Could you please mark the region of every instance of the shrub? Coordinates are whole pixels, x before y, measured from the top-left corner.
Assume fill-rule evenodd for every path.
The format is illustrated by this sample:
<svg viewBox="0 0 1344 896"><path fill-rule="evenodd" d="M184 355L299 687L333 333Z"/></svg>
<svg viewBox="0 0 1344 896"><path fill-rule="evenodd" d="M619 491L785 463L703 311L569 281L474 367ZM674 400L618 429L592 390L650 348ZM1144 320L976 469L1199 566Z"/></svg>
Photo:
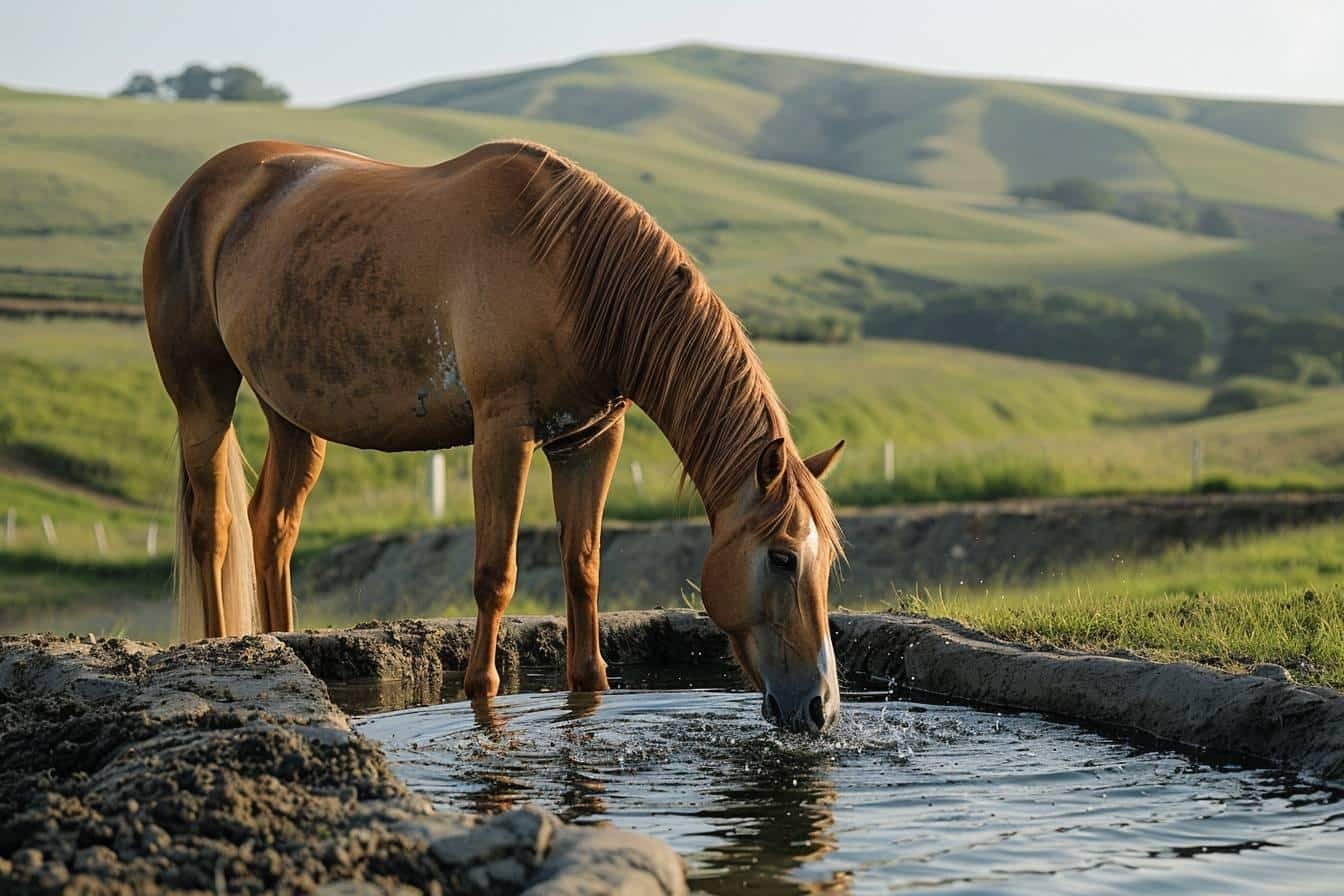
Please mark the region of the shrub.
<svg viewBox="0 0 1344 896"><path fill-rule="evenodd" d="M1234 413L1242 413L1292 403L1305 397L1301 389L1272 379L1252 376L1240 376L1226 382L1219 386L1208 399L1203 411L1205 416L1216 416Z"/></svg>
<svg viewBox="0 0 1344 896"><path fill-rule="evenodd" d="M1012 194L1020 198L1035 198L1051 202L1072 210L1083 211L1107 211L1113 206L1114 198L1104 185L1092 179L1083 177L1063 177L1043 186L1030 186L1014 190Z"/></svg>
<svg viewBox="0 0 1344 896"><path fill-rule="evenodd" d="M1240 232L1235 222L1220 206L1210 205L1202 209L1196 221L1195 228L1199 233L1210 236L1226 238L1237 237Z"/></svg>

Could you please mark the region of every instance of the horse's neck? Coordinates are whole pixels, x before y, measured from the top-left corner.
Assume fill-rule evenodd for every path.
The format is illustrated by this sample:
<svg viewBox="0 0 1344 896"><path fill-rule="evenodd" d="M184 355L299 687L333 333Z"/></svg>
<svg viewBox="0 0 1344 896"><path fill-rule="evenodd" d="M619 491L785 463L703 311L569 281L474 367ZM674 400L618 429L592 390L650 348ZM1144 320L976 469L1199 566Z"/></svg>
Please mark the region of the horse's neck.
<svg viewBox="0 0 1344 896"><path fill-rule="evenodd" d="M740 378L725 390L717 377L682 376L670 371L658 371L645 382L642 393L629 395L664 433L702 499L710 519L737 500L754 471L756 458L761 446L774 437L787 434L767 409L777 403L763 376ZM732 362L756 365L757 361L733 358ZM707 357L700 364L717 363Z"/></svg>

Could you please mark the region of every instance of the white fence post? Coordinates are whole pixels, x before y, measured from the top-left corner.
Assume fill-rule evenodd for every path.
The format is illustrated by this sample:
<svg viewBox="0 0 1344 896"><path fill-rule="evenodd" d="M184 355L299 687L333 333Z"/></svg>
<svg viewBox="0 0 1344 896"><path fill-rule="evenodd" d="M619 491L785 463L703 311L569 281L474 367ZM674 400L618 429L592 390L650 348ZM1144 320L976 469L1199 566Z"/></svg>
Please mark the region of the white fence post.
<svg viewBox="0 0 1344 896"><path fill-rule="evenodd" d="M50 516L46 514L42 514L41 521L45 537L48 544L54 546L56 543L56 534L53 521Z"/></svg>
<svg viewBox="0 0 1344 896"><path fill-rule="evenodd" d="M443 518L446 507L446 454L440 451L430 453L429 470L429 500L431 517L436 520Z"/></svg>
<svg viewBox="0 0 1344 896"><path fill-rule="evenodd" d="M895 476L895 446L893 440L885 440L883 448L883 463L884 477L885 481L890 482L894 480Z"/></svg>
<svg viewBox="0 0 1344 896"><path fill-rule="evenodd" d="M644 475L640 461L632 461L630 465L631 476L637 494L642 495L644 487Z"/></svg>
<svg viewBox="0 0 1344 896"><path fill-rule="evenodd" d="M148 558L154 558L157 554L158 531L159 527L157 521L151 521L148 526L146 538L146 550Z"/></svg>
<svg viewBox="0 0 1344 896"><path fill-rule="evenodd" d="M100 555L105 556L109 553L109 549L105 527L101 521L96 521L93 525L93 530L96 544Z"/></svg>
<svg viewBox="0 0 1344 896"><path fill-rule="evenodd" d="M17 537L17 513L15 507L8 508L5 534L5 540L7 547L14 547Z"/></svg>
<svg viewBox="0 0 1344 896"><path fill-rule="evenodd" d="M1201 472L1201 464L1202 458L1201 443L1199 439L1193 439L1191 447L1191 456L1192 490L1199 490L1202 481Z"/></svg>

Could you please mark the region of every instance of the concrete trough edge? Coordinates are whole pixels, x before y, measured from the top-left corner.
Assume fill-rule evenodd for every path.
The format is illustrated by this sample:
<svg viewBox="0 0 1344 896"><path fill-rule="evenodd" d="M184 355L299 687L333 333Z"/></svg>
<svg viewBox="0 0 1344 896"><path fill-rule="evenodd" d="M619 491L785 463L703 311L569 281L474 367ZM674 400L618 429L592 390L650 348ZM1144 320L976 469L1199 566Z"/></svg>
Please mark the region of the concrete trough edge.
<svg viewBox="0 0 1344 896"><path fill-rule="evenodd" d="M1130 656L1100 656L1060 650L1041 650L1004 642L949 621L896 615L837 612L831 615L832 634L842 674L852 684L877 683L954 702L1015 711L1031 711L1129 733L1183 747L1292 769L1328 779L1344 779L1344 693L1252 675L1229 673L1190 663L1161 663ZM408 620L366 624L357 628L280 635L319 677L330 683L358 681L396 681L416 691L419 702L434 702L445 671L464 668L475 626L471 620ZM670 664L729 659L727 639L704 614L688 610L617 611L600 615L602 648L608 662ZM505 675L523 665L562 666L564 662L564 621L554 617L513 617L502 628L499 655Z"/></svg>

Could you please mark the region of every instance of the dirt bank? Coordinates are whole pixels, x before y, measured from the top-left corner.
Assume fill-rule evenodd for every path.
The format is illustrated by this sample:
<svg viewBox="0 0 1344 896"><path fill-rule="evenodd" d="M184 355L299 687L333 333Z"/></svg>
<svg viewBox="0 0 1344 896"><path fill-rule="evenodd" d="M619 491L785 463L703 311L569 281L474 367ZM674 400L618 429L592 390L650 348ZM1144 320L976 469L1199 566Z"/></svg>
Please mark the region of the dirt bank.
<svg viewBox="0 0 1344 896"><path fill-rule="evenodd" d="M890 597L893 589L955 581L1028 581L1069 566L1103 558L1124 560L1150 555L1170 546L1210 543L1234 536L1344 518L1344 495L1239 495L1013 501L882 509L841 514L850 563L833 603L879 602ZM365 538L342 545L306 563L298 572L298 592L332 610L363 618L412 616L451 598L470 603L474 537L470 529L448 529L434 532ZM602 575L606 606L674 605L687 580L698 580L709 536L707 525L688 523L608 524L603 531ZM520 592L557 601L564 597L558 540L554 527L524 529L518 546Z"/></svg>
<svg viewBox="0 0 1344 896"><path fill-rule="evenodd" d="M677 855L656 840L611 829L567 826L548 813L526 808L488 818L437 813L393 777L379 748L351 731L347 720L292 651L268 635L167 648L116 640L95 643L35 636L0 639L0 893L294 892L515 893L684 893L684 875Z"/></svg>
<svg viewBox="0 0 1344 896"><path fill-rule="evenodd" d="M1238 756L1334 778L1344 778L1344 696L1330 689L1305 687L1277 678L1230 674L1188 663L1157 663L1137 658L1030 649L999 641L950 622L883 614L834 613L830 619L842 678L865 687L877 683L956 701L999 708L1040 712L1129 732L1219 754ZM327 632L313 632L280 636L321 677L331 682L374 679L403 682L409 699L434 700L446 671L464 667L472 631L468 620L417 620ZM602 613L601 632L603 653L610 663L728 662L727 640L702 614L681 610ZM501 667L506 676L519 665L557 666L563 663L564 622L547 616L510 619L502 634Z"/></svg>

